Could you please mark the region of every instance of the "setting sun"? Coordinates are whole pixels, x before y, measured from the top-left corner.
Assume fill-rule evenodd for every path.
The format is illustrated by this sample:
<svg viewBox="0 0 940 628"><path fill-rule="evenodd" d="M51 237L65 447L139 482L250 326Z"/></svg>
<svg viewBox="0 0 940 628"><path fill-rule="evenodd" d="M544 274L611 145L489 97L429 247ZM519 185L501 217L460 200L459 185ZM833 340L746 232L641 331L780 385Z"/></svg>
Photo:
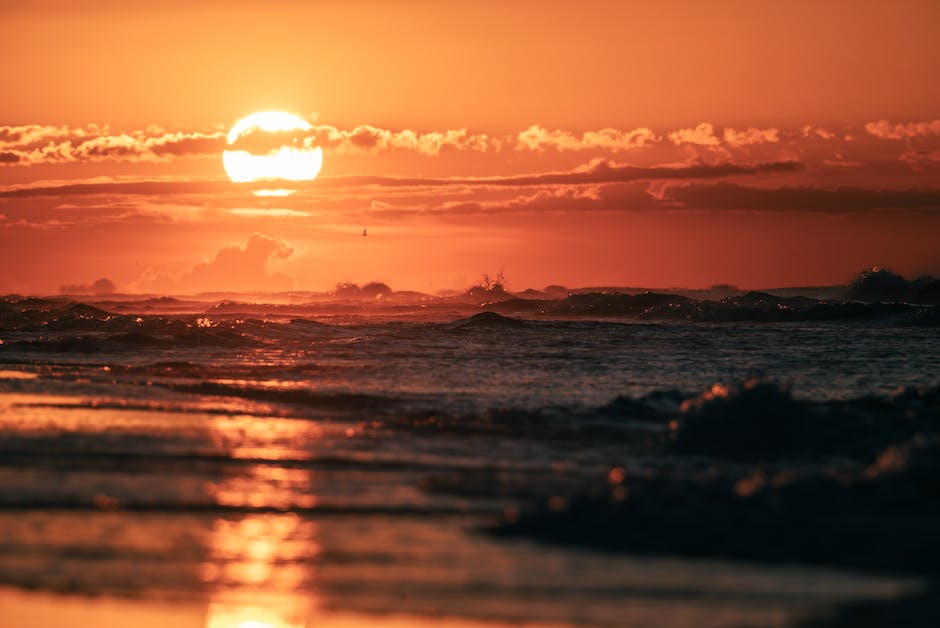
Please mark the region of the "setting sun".
<svg viewBox="0 0 940 628"><path fill-rule="evenodd" d="M238 121L227 134L227 143L231 148L223 152L223 165L228 176L234 183L263 183L264 187L252 191L259 196L286 196L295 192L297 188L290 183L315 180L322 166L322 150L318 147L307 146L303 133L311 130L312 126L304 119L286 112L270 111L254 113ZM259 143L263 148L257 150Z"/></svg>

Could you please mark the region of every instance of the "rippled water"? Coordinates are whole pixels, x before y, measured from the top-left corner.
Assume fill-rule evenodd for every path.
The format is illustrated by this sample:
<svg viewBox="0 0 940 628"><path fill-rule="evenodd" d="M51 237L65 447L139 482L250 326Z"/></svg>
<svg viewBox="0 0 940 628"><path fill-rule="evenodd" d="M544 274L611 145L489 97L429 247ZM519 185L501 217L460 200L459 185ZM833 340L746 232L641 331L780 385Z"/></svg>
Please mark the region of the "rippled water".
<svg viewBox="0 0 940 628"><path fill-rule="evenodd" d="M254 319L234 314L110 314L59 303L8 315L0 331L0 586L13 587L0 597L22 617L39 618L41 595L56 594L64 613L95 613L74 600L105 599L104 616L171 617L170 601L184 616L174 623L213 626L391 625L504 624L509 622L575 626L782 626L796 616L859 598L889 598L918 587L917 580L820 568L617 554L491 536L488 527L539 497L570 494L619 466L641 474L686 461L655 457L644 443L661 436L683 401L717 383L763 375L792 386L796 400L817 404L891 393L900 386L932 386L940 381L940 329L934 326L832 322L518 321L493 315L374 318L324 317Z"/></svg>

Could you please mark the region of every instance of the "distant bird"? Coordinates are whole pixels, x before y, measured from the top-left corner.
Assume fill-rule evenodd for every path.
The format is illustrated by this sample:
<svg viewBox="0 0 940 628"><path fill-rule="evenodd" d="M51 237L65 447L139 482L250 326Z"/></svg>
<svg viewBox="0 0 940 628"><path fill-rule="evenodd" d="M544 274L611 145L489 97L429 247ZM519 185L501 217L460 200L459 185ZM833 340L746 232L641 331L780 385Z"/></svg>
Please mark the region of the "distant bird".
<svg viewBox="0 0 940 628"><path fill-rule="evenodd" d="M367 230L368 229L364 228L362 234L363 237L366 237L367 235Z"/></svg>

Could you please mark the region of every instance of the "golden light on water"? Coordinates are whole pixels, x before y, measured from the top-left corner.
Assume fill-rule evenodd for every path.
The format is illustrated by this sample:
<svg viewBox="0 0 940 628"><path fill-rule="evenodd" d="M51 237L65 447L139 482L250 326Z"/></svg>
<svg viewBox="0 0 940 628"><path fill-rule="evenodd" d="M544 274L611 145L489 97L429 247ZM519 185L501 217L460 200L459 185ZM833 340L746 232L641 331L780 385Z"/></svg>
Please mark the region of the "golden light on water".
<svg viewBox="0 0 940 628"><path fill-rule="evenodd" d="M234 513L216 518L207 539L205 559L199 567L199 578L211 593L206 611L205 628L304 628L320 605L313 568L321 553L316 522L290 511L295 508L311 508L316 502L313 473L308 469L285 467L264 463L251 465L206 484L203 490L220 507L243 509L265 508L281 511L238 515ZM273 461L284 457L295 458L297 453L291 443L310 435L304 422L271 419L261 421L249 416L214 417L209 426L212 443L235 459L245 457Z"/></svg>
<svg viewBox="0 0 940 628"><path fill-rule="evenodd" d="M277 111L254 113L238 121L228 133L227 140L230 147L247 142L248 138L266 137L274 143L265 150L257 153L243 148L233 148L223 152L223 165L228 176L234 183L263 184L252 191L256 196L281 197L291 195L297 191L296 183L314 180L321 170L323 158L322 149L308 145L290 132L301 134L314 128L307 121L293 114ZM280 145L277 137L283 138Z"/></svg>
<svg viewBox="0 0 940 628"><path fill-rule="evenodd" d="M308 615L320 605L313 584L309 564L319 553L315 524L292 513L251 515L236 520L224 518L216 519L210 542L208 560L201 567L201 578L216 589L207 608L206 628L301 628L305 626Z"/></svg>

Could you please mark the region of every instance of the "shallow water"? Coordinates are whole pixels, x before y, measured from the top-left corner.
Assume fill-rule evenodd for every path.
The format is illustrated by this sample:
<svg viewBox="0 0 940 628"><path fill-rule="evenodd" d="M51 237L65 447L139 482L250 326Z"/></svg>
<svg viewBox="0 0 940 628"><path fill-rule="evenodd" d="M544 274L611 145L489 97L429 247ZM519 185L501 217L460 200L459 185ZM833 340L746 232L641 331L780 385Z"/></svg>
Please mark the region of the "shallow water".
<svg viewBox="0 0 940 628"><path fill-rule="evenodd" d="M94 616L97 625L172 621L181 625L266 626L454 625L677 626L783 626L798 616L856 599L890 599L920 586L915 575L852 572L847 569L621 554L491 536L488 527L539 498L567 495L606 477L613 466L640 475L702 465L701 459L659 454L644 443L665 433L682 400L720 383L762 374L792 386L795 398L811 405L878 395L886 399L900 386L932 386L940 381L940 328L878 322L734 322L515 320L498 317L411 316L252 319L236 315L112 315L55 307L7 318L0 330L0 581L5 612L0 625L75 623L69 617ZM619 396L634 405L613 415L608 405Z"/></svg>

